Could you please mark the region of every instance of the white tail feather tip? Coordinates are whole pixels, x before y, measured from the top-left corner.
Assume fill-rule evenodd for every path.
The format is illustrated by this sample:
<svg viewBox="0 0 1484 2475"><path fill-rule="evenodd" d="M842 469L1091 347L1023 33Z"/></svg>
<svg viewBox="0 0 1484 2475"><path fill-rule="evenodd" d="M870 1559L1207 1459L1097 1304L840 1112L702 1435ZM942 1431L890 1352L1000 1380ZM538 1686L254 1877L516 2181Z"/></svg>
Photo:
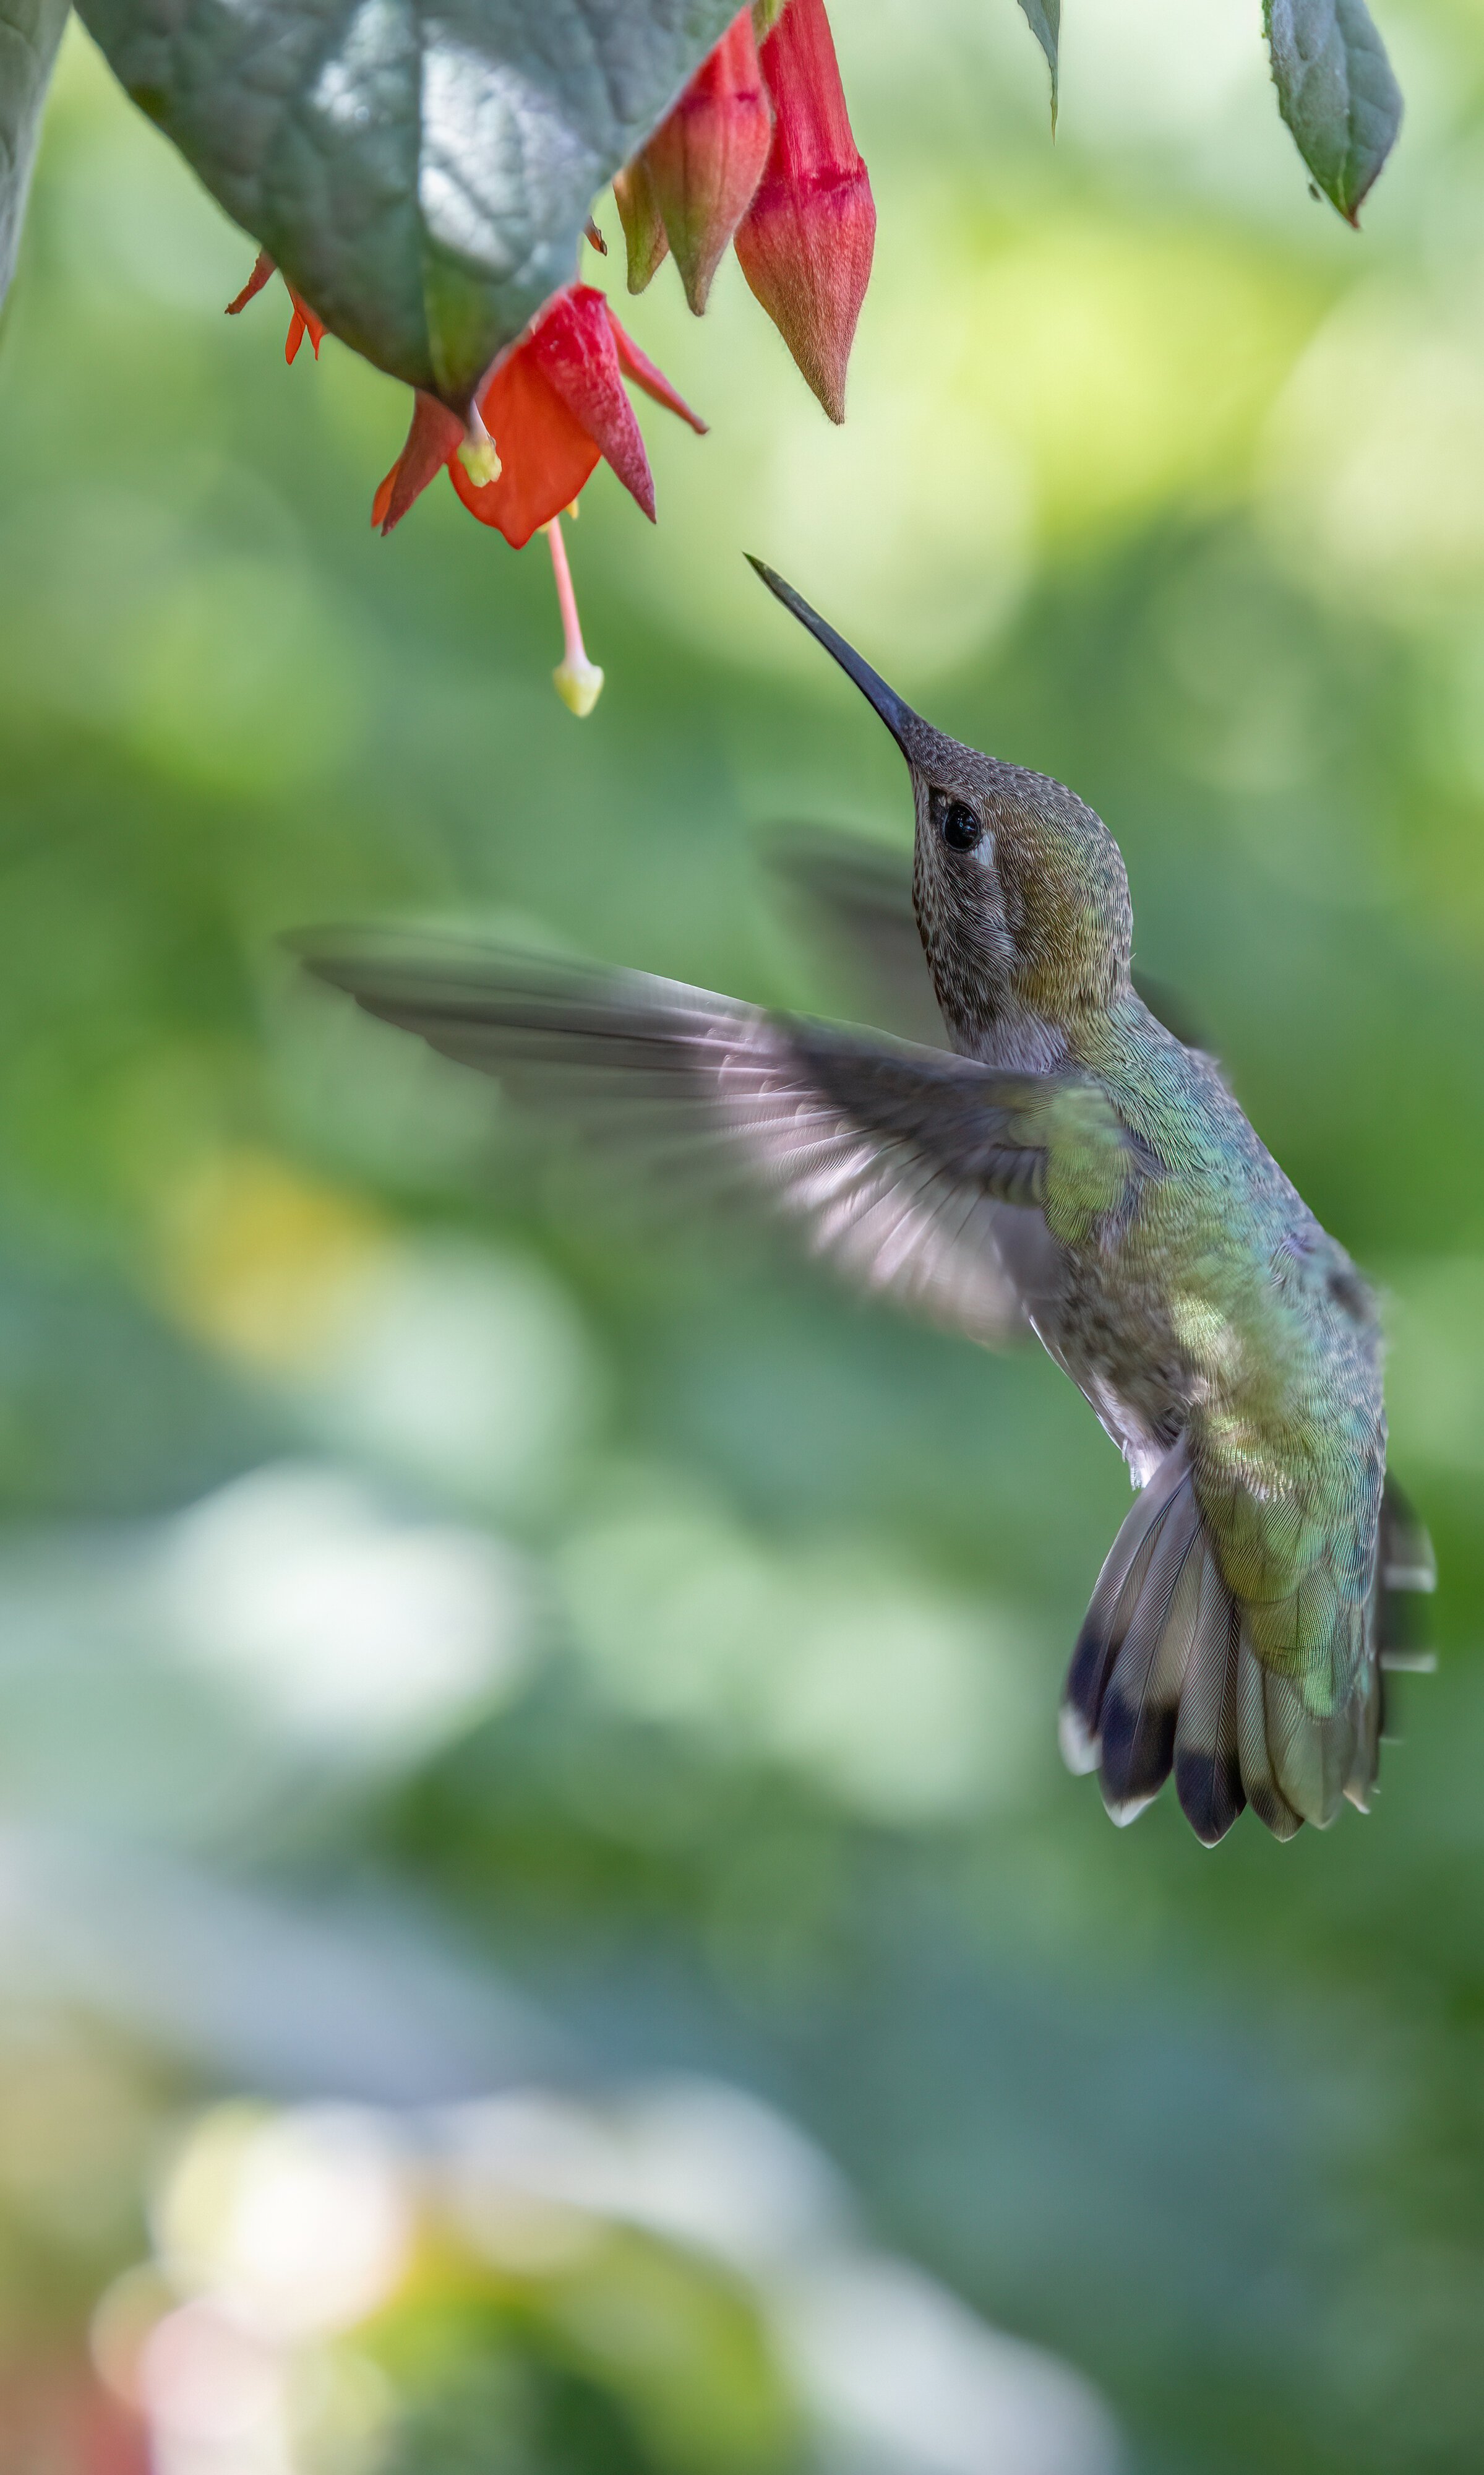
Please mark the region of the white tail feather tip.
<svg viewBox="0 0 1484 2475"><path fill-rule="evenodd" d="M1411 1565L1392 1563L1385 1566L1381 1576L1384 1586L1390 1590L1417 1593L1430 1593L1435 1590L1437 1581L1436 1569L1430 1564L1417 1564Z"/></svg>
<svg viewBox="0 0 1484 2475"><path fill-rule="evenodd" d="M1075 1776L1087 1776L1097 1769L1100 1758L1100 1741L1090 1733L1082 1715L1071 1703L1063 1703L1058 1713L1058 1743L1064 1765Z"/></svg>
<svg viewBox="0 0 1484 2475"><path fill-rule="evenodd" d="M1120 1828L1129 1826L1156 1801L1154 1795L1130 1800L1121 1802L1105 1800L1106 1806L1109 1819Z"/></svg>

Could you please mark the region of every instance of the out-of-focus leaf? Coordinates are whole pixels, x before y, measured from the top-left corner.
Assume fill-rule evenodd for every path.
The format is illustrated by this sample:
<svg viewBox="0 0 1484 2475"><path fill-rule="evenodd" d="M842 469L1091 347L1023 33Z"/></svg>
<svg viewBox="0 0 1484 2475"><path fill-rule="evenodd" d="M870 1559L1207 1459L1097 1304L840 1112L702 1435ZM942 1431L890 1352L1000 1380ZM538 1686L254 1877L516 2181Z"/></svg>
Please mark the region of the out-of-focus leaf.
<svg viewBox="0 0 1484 2475"><path fill-rule="evenodd" d="M1053 129L1056 125L1058 105L1059 25L1060 0L1019 0L1020 7L1048 61L1051 79L1051 106Z"/></svg>
<svg viewBox="0 0 1484 2475"><path fill-rule="evenodd" d="M735 12L736 0L451 0L435 11L421 0L87 0L83 16L129 92L177 145L228 211L267 249L327 325L365 357L464 412L482 371L575 268L578 242L593 196L652 131Z"/></svg>
<svg viewBox="0 0 1484 2475"><path fill-rule="evenodd" d="M1316 183L1351 224L1387 158L1400 123L1403 101L1379 34L1362 0L1265 0L1264 16L1280 111Z"/></svg>
<svg viewBox="0 0 1484 2475"><path fill-rule="evenodd" d="M68 0L0 0L0 303L4 299L14 265L45 94L68 12Z"/></svg>

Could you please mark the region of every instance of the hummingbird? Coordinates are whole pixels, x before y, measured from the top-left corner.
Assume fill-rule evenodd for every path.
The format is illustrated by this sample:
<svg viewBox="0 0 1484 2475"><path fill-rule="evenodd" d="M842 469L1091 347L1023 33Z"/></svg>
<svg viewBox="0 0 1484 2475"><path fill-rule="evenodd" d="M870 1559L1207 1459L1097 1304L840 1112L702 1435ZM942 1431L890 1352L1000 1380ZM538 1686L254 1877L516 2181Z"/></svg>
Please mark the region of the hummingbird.
<svg viewBox="0 0 1484 2475"><path fill-rule="evenodd" d="M758 1007L650 975L452 942L328 930L293 941L314 973L455 1060L496 1075L545 1113L560 1104L596 1136L644 1143L680 1164L715 1156L860 1288L925 1311L968 1337L995 1345L1028 1329L1078 1387L1127 1461L1136 1492L1094 1587L1064 1682L1059 1739L1070 1769L1097 1773L1108 1815L1130 1823L1174 1776L1180 1806L1201 1841L1217 1845L1248 1805L1278 1840L1369 1801L1386 1719L1386 1669L1417 1663L1410 1598L1435 1581L1428 1536L1387 1474L1379 1315L1374 1292L1263 1145L1210 1055L1167 1026L1134 984L1129 879L1114 835L1059 781L961 745L920 717L778 574L752 559L760 578L860 688L907 760L915 817L911 905L919 1000L930 996L938 1036L910 1041ZM845 867L840 900L878 960L909 953L882 878ZM807 872L828 884L828 845L815 845Z"/></svg>

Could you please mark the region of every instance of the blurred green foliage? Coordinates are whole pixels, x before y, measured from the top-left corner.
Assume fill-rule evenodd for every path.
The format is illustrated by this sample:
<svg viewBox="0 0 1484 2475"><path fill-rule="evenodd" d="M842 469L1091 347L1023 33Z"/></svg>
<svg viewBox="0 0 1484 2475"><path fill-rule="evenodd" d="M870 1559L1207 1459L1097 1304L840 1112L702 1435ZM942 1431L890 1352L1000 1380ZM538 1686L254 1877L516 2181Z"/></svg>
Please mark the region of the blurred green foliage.
<svg viewBox="0 0 1484 2475"><path fill-rule="evenodd" d="M402 439L404 398L333 344L286 372L274 295L223 324L252 257L72 32L0 349L0 2267L12 2367L74 2360L93 2297L140 2252L161 2123L221 2089L325 2092L336 2073L243 1944L187 1926L147 1865L178 1867L301 1918L384 1913L529 1997L596 2077L703 2071L756 2089L808 2128L850 2176L873 2232L1102 2386L1140 2467L1294 2475L1472 2468L1484 2415L1484 1821L1478 1793L1484 1369L1484 27L1470 0L1394 0L1385 25L1410 117L1359 240L1306 199L1245 10L1083 0L1064 37L1059 136L1047 144L1042 66L1014 14L969 0L840 0L836 32L882 226L844 431L830 432L732 268L697 326L665 272L631 324L714 430L651 423L659 528L600 474L569 538L605 700L579 727L549 691L559 642L542 548L511 555L438 486L388 544L369 530L370 493ZM1164 1806L1121 1836L1054 1755L1058 1674L1127 1484L1083 1406L1037 1358L1000 1361L862 1312L812 1278L718 1238L645 1235L503 1121L495 1096L300 989L273 942L289 925L381 913L517 919L572 945L740 993L826 1007L848 999L771 907L758 836L792 817L908 835L900 761L851 693L745 574L743 548L771 558L944 727L1071 781L1109 820L1131 865L1141 963L1185 996L1284 1167L1391 1296L1394 1459L1438 1543L1440 1676L1410 1690L1375 1816L1279 1850L1249 1824L1208 1857ZM532 2340L513 2370L476 2346L467 2381L519 2389L493 2468L594 2465L649 2464L619 2382ZM387 2029L347 2033L348 2095L432 2094ZM653 2463L743 2466L717 2422ZM436 1657L392 1617L437 1582ZM34 1857L37 1829L92 1849L95 1875ZM454 2470L457 2446L417 2438L406 2463Z"/></svg>

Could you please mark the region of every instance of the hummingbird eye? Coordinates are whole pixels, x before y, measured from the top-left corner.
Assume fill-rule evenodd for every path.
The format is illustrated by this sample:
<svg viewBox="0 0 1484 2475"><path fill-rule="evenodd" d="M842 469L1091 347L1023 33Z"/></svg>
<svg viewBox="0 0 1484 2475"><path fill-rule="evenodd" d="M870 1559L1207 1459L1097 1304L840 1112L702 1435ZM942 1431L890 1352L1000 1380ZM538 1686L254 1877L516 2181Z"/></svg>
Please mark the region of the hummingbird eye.
<svg viewBox="0 0 1484 2475"><path fill-rule="evenodd" d="M946 806L941 816L940 830L943 841L951 849L966 852L980 841L983 831L981 821L963 801L952 800Z"/></svg>

